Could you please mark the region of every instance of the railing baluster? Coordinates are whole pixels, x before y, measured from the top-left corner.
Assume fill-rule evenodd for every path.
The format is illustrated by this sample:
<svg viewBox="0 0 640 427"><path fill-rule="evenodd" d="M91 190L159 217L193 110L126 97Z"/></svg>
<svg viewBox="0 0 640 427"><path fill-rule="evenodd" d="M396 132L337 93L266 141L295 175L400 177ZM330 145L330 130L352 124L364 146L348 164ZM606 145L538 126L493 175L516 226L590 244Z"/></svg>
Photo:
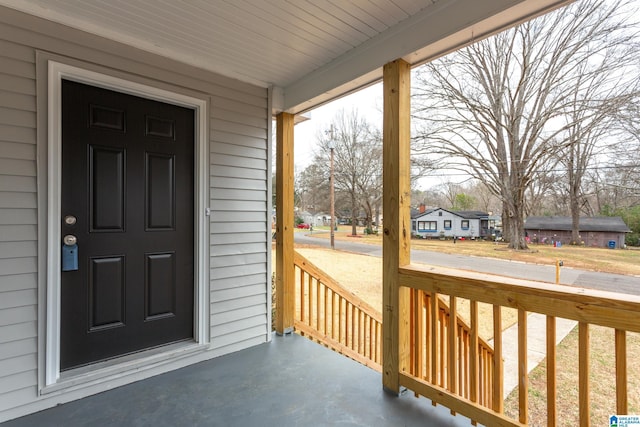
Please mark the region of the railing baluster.
<svg viewBox="0 0 640 427"><path fill-rule="evenodd" d="M350 343L351 341L352 335L350 336L351 325L349 312L350 314L350 304L346 299L345 302L345 343L347 347L350 347Z"/></svg>
<svg viewBox="0 0 640 427"><path fill-rule="evenodd" d="M409 292L409 333L410 339L409 346L410 360L412 363L410 366L411 375L418 376L418 366L419 362L417 354L418 340L417 332L418 330L417 325L418 311L416 308L416 303L418 290L411 289Z"/></svg>
<svg viewBox="0 0 640 427"><path fill-rule="evenodd" d="M300 319L303 323L304 322L305 316L304 310L305 296L304 288L305 278L306 273L301 269L300 272Z"/></svg>
<svg viewBox="0 0 640 427"><path fill-rule="evenodd" d="M368 340L368 357L373 360L372 345L372 323L373 325L372 319L370 316L366 316L366 320L367 320L366 324Z"/></svg>
<svg viewBox="0 0 640 427"><path fill-rule="evenodd" d="M470 325L471 323L470 339L470 401L477 403L478 401L478 382L479 376L478 369L479 365L478 354L478 301L470 301Z"/></svg>
<svg viewBox="0 0 640 427"><path fill-rule="evenodd" d="M363 348L362 341L362 313L359 309L356 311L357 323L357 334L358 338L357 345L357 350L358 352L362 352Z"/></svg>
<svg viewBox="0 0 640 427"><path fill-rule="evenodd" d="M311 326L313 321L313 313L312 309L313 305L312 306L313 296L313 284L314 278L310 275L309 274L308 285L308 293L307 304L308 320L307 324Z"/></svg>
<svg viewBox="0 0 640 427"><path fill-rule="evenodd" d="M448 385L449 385L448 389L455 394L458 392L457 383L457 337L457 298L454 296L450 296L449 311L448 338Z"/></svg>
<svg viewBox="0 0 640 427"><path fill-rule="evenodd" d="M328 303L328 287L324 285L324 328L323 330L326 335L329 335L328 330L328 313L329 311L327 307Z"/></svg>
<svg viewBox="0 0 640 427"><path fill-rule="evenodd" d="M342 304L342 297L338 295L338 342L342 344L342 334L343 336L342 330L343 332L342 325L342 319L343 315Z"/></svg>
<svg viewBox="0 0 640 427"><path fill-rule="evenodd" d="M440 380L439 386L445 387L445 373L447 369L447 360L445 357L446 345L445 347L446 325L446 317L438 306L439 317L440 319L439 326L439 352Z"/></svg>
<svg viewBox="0 0 640 427"><path fill-rule="evenodd" d="M432 352L433 342L431 338L431 331L433 330L431 326L432 322L431 310L431 306L430 302L431 298L430 294L423 292L423 297L421 300L421 306L423 307L424 323L424 329L422 335L422 339L424 340L425 352L425 361L424 363L425 369L423 378L429 382L431 379Z"/></svg>
<svg viewBox="0 0 640 427"><path fill-rule="evenodd" d="M546 316L546 328L547 332L546 337L546 349L547 371L547 427L555 427L557 422L557 408L556 404L557 400L556 373L556 318L552 316Z"/></svg>
<svg viewBox="0 0 640 427"><path fill-rule="evenodd" d="M616 378L616 413L620 415L626 415L628 411L627 384L627 361L626 338L626 331L617 329L615 331L615 340Z"/></svg>
<svg viewBox="0 0 640 427"><path fill-rule="evenodd" d="M465 345L465 332L462 327L462 325L457 322L456 330L457 328L457 382L458 380L457 390L459 395L467 397L465 394L466 387L465 383L466 379L465 371L467 352Z"/></svg>
<svg viewBox="0 0 640 427"><path fill-rule="evenodd" d="M527 351L527 312L519 308L518 313L518 376L519 398L519 421L524 424L528 424L528 386Z"/></svg>
<svg viewBox="0 0 640 427"><path fill-rule="evenodd" d="M418 311L418 353L419 357L418 376L423 379L425 379L428 368L428 358L429 360L427 342L429 341L425 335L427 323L427 314L424 303L425 295L424 291L418 291L418 301L416 301L416 308Z"/></svg>
<svg viewBox="0 0 640 427"><path fill-rule="evenodd" d="M374 360L375 362L380 363L380 351L379 344L381 340L381 339L378 334L379 334L379 324L375 321L374 328L374 332L376 339L375 338L374 353L375 357Z"/></svg>
<svg viewBox="0 0 640 427"><path fill-rule="evenodd" d="M589 355L590 344L589 329L589 324L584 322L579 322L579 407L579 418L581 427L590 427L590 401L589 396L590 392L589 375Z"/></svg>
<svg viewBox="0 0 640 427"><path fill-rule="evenodd" d="M320 330L320 324L321 312L320 308L321 298L321 291L320 293L321 283L317 278L316 283L316 291L315 295L316 309L316 330Z"/></svg>
<svg viewBox="0 0 640 427"><path fill-rule="evenodd" d="M431 381L434 385L438 383L438 334L439 330L438 326L439 322L438 320L439 312L438 301L439 297L437 293L433 292L430 299L431 315L430 329L429 333L431 344Z"/></svg>
<svg viewBox="0 0 640 427"><path fill-rule="evenodd" d="M493 383L493 400L492 404L493 410L501 414L504 412L503 387L503 370L502 347L502 322L501 307L498 305L493 305L493 322L494 344Z"/></svg>
<svg viewBox="0 0 640 427"><path fill-rule="evenodd" d="M461 347L463 350L463 357L460 363L460 369L461 387L463 391L462 395L467 399L469 398L469 335L465 329L460 325L460 333Z"/></svg>
<svg viewBox="0 0 640 427"><path fill-rule="evenodd" d="M357 345L356 327L356 323L355 306L351 304L350 303L351 311L351 348L355 350Z"/></svg>
<svg viewBox="0 0 640 427"><path fill-rule="evenodd" d="M336 326L335 328L336 320L335 305L336 295L334 291L330 289L330 298L331 306L330 304L331 316L331 337L335 339L336 337Z"/></svg>
<svg viewBox="0 0 640 427"><path fill-rule="evenodd" d="M488 380L492 386L488 388L491 405L493 405L494 394L493 379L495 376L495 361L492 359L490 364L488 364L488 371L490 375L488 376ZM494 349L494 358L496 357L495 350L495 346ZM497 357L499 357L501 360L502 356L501 355Z"/></svg>

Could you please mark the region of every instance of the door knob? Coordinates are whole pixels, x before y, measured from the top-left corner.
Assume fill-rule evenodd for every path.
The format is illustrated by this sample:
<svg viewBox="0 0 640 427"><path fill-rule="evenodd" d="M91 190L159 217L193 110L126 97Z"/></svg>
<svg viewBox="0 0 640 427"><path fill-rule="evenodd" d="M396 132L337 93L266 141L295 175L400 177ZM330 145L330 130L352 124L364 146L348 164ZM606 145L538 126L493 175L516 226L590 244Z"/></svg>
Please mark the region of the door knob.
<svg viewBox="0 0 640 427"><path fill-rule="evenodd" d="M72 246L76 244L77 243L77 239L75 235L65 235L63 239L64 244L68 246Z"/></svg>

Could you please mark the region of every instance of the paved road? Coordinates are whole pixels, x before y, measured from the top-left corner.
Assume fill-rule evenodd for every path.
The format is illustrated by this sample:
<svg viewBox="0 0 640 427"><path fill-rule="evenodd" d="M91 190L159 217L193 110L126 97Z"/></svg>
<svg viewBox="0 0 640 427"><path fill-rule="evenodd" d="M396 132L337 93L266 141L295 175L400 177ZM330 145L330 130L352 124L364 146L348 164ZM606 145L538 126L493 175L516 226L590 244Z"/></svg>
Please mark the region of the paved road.
<svg viewBox="0 0 640 427"><path fill-rule="evenodd" d="M411 253L412 262L431 264L446 267L458 268L513 277L551 282L555 282L555 265L549 265L530 264L521 262L450 254L414 249ZM568 267L562 267L560 281L563 284L574 286L636 295L640 295L640 277L596 272L575 269ZM380 257L382 256L382 250L380 246L349 241L335 241L335 249ZM294 236L296 243L312 245L322 247L330 247L329 239L313 237L307 233L296 232Z"/></svg>

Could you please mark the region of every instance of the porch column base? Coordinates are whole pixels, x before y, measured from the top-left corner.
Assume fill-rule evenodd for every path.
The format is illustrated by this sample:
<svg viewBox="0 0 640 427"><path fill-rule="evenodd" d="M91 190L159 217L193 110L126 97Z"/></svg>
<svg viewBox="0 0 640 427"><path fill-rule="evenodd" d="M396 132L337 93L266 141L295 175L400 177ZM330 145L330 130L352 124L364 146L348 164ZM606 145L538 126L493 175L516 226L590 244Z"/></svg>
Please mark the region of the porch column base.
<svg viewBox="0 0 640 427"><path fill-rule="evenodd" d="M285 328L282 333L278 331L276 331L276 335L281 336L291 335L294 331L294 328L292 327L287 327L289 328Z"/></svg>
<svg viewBox="0 0 640 427"><path fill-rule="evenodd" d="M393 390L383 385L383 391L388 394L397 397L399 397L407 392L407 389L408 388L400 386L399 391Z"/></svg>

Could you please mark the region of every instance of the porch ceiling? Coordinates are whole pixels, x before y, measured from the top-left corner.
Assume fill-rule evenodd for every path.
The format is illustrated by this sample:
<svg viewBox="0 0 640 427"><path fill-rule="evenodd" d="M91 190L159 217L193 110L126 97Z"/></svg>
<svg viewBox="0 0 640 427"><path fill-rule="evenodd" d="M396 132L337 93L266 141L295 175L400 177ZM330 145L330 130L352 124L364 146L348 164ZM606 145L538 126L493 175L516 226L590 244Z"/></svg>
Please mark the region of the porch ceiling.
<svg viewBox="0 0 640 427"><path fill-rule="evenodd" d="M380 80L382 74L381 65L400 57L414 66L520 21L567 3L573 0L406 0L362 0L356 1L328 0L193 0L138 0L116 1L92 0L0 0L0 4L47 19L263 87L274 86L274 111L301 112Z"/></svg>

